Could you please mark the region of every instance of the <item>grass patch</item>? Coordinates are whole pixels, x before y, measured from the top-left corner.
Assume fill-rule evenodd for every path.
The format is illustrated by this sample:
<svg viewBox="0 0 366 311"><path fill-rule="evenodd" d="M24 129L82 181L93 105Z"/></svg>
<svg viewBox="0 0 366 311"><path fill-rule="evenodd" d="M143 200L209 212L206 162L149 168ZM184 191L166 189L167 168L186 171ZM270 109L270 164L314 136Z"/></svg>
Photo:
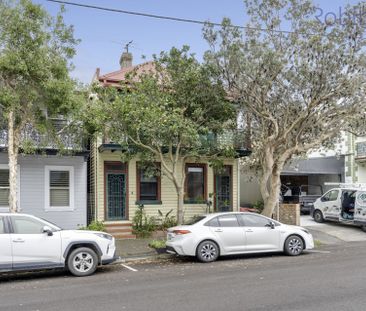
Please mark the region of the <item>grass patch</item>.
<svg viewBox="0 0 366 311"><path fill-rule="evenodd" d="M324 244L319 240L314 240L314 244L315 248L319 248Z"/></svg>

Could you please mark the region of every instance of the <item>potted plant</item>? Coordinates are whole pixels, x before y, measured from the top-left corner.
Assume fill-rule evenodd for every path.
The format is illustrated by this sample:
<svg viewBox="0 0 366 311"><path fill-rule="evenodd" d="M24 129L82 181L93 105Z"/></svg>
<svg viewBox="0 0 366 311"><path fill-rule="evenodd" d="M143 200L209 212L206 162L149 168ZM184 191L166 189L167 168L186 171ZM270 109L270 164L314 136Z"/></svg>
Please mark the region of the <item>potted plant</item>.
<svg viewBox="0 0 366 311"><path fill-rule="evenodd" d="M158 254L161 254L166 253L166 244L165 240L153 240L149 242L149 247L154 248Z"/></svg>

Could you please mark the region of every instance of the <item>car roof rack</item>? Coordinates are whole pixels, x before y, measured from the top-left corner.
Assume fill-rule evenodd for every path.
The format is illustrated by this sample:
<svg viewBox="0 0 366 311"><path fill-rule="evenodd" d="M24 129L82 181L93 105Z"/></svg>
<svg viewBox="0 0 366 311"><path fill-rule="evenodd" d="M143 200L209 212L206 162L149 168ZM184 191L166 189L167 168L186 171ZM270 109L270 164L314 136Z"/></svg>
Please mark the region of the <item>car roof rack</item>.
<svg viewBox="0 0 366 311"><path fill-rule="evenodd" d="M325 182L324 185L329 186L335 186L341 188L353 188L362 189L366 189L366 183L347 183L329 182Z"/></svg>

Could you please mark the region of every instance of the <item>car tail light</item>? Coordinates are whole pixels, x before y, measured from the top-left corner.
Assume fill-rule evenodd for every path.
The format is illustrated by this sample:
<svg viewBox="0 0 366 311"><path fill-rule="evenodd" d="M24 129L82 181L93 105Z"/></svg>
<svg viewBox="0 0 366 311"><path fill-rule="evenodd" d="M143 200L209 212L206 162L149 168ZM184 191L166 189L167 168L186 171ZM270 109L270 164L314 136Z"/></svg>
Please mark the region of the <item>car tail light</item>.
<svg viewBox="0 0 366 311"><path fill-rule="evenodd" d="M173 233L177 235L182 235L191 233L191 231L187 230L174 230Z"/></svg>

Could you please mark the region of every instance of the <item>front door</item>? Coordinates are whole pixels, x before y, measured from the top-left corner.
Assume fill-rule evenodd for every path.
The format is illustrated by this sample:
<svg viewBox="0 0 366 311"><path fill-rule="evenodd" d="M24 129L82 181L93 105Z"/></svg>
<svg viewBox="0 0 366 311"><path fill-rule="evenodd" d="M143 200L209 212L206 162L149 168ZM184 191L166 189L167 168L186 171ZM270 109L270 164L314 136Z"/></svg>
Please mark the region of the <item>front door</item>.
<svg viewBox="0 0 366 311"><path fill-rule="evenodd" d="M339 219L341 212L341 194L340 190L336 189L334 189L329 191L320 199L321 205L320 203L322 212L323 211L325 218L333 220L339 220Z"/></svg>
<svg viewBox="0 0 366 311"><path fill-rule="evenodd" d="M215 198L215 208L217 212L223 212L232 211L232 185L231 166L225 166L223 171L216 175L215 180L216 187L215 192L216 193Z"/></svg>
<svg viewBox="0 0 366 311"><path fill-rule="evenodd" d="M106 190L107 216L107 220L122 220L126 219L126 175L123 173L106 173L106 181L107 185Z"/></svg>

